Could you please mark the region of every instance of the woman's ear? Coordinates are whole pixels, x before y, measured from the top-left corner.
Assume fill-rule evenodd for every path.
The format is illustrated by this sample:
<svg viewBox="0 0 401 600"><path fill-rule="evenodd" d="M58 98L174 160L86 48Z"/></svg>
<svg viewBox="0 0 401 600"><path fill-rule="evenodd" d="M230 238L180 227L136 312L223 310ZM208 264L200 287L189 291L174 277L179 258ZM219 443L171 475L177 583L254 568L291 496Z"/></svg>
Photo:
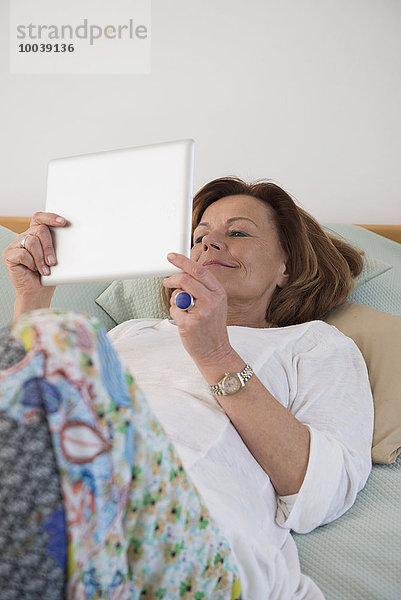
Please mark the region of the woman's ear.
<svg viewBox="0 0 401 600"><path fill-rule="evenodd" d="M287 270L287 264L283 263L280 268L280 269L278 277L277 285L280 289L286 286L288 282L289 274Z"/></svg>

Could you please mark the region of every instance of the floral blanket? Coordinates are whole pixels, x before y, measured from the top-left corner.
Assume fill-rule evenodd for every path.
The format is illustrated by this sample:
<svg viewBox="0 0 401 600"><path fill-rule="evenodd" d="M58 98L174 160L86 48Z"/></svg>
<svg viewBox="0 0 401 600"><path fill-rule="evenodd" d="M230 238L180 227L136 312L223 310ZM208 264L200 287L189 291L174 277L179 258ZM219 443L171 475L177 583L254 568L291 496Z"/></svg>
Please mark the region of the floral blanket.
<svg viewBox="0 0 401 600"><path fill-rule="evenodd" d="M15 322L11 331L3 330L0 334L0 585L2 600L21 599L101 598L110 599L237 599L241 596L238 572L228 543L215 525L162 429L130 374L124 371L101 326L97 321L76 313L41 310L24 316Z"/></svg>

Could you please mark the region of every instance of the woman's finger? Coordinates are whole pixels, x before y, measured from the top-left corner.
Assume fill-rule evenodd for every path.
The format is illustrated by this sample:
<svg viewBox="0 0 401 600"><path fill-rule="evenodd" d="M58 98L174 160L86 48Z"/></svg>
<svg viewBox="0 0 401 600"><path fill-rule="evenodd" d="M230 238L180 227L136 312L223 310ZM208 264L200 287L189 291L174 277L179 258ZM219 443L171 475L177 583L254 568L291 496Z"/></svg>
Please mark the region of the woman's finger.
<svg viewBox="0 0 401 600"><path fill-rule="evenodd" d="M36 212L33 216L30 223L30 228L25 234L33 233L35 235L39 238L41 242L46 263L50 266L56 265L56 257L51 234L48 226L57 227L65 227L68 223L66 219L56 213L40 212Z"/></svg>
<svg viewBox="0 0 401 600"><path fill-rule="evenodd" d="M186 273L190 275L195 279L199 281L211 291L216 292L220 292L224 289L215 277L206 269L194 261L181 254L169 253L167 256L168 260L177 267L181 269Z"/></svg>
<svg viewBox="0 0 401 600"><path fill-rule="evenodd" d="M56 259L55 252L53 244L53 240L48 226L43 224L37 224L30 227L29 230L23 235L34 236L40 241L42 250L44 263L48 265L52 266L56 264ZM25 247L29 250L27 243L30 237L26 238Z"/></svg>
<svg viewBox="0 0 401 600"><path fill-rule="evenodd" d="M197 298L206 294L210 294L210 289L205 286L202 282L196 279L190 275L186 273L174 274L176 275L171 276L163 281L163 286L169 288L176 289L178 288L187 292L191 294Z"/></svg>
<svg viewBox="0 0 401 600"><path fill-rule="evenodd" d="M19 247L22 240L25 238L24 246L29 253L33 249L33 256L34 260L39 259L37 266L42 274L47 274L45 266L52 266L56 264L56 257L51 234L49 226L62 227L67 224L66 219L54 213L38 212L33 215L31 220L29 229L16 238L15 245ZM36 236L41 244L41 249L35 241L29 240L30 236Z"/></svg>
<svg viewBox="0 0 401 600"><path fill-rule="evenodd" d="M21 247L21 251L31 255L35 265L35 270L37 270L43 275L48 275L50 272L48 265L46 263L44 251L41 240L39 236L33 233L27 233L18 241L18 247L20 247L21 239L25 239L24 243L24 247ZM42 231L41 233L42 236L46 237ZM53 248L50 252L54 254Z"/></svg>
<svg viewBox="0 0 401 600"><path fill-rule="evenodd" d="M11 269L21 266L25 267L34 272L38 272L33 258L31 254L22 248L15 247L10 249L4 256L4 261L6 265Z"/></svg>
<svg viewBox="0 0 401 600"><path fill-rule="evenodd" d="M56 213L38 212L33 215L31 222L31 227L35 227L34 233L38 236L41 242L46 263L50 266L56 265L56 257L53 245L53 241L50 233L49 226L56 227L62 227L67 225L68 223L66 219Z"/></svg>
<svg viewBox="0 0 401 600"><path fill-rule="evenodd" d="M31 217L30 226L31 227L34 225L39 225L43 224L44 225L58 227L66 225L67 222L65 218L55 213L43 212L38 211Z"/></svg>

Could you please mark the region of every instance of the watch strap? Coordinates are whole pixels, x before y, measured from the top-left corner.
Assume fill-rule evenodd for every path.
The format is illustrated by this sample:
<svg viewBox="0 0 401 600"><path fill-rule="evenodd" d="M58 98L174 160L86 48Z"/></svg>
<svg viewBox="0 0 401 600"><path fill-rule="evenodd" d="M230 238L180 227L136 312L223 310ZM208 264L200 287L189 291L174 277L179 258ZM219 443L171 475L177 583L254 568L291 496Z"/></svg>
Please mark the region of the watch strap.
<svg viewBox="0 0 401 600"><path fill-rule="evenodd" d="M225 373L224 377L219 381L216 385L210 386L210 391L215 395L230 395L237 392L226 392L223 387L224 381L227 376L237 376L241 384L241 386L237 391L243 387L244 387L246 382L251 378L254 373L252 367L247 363L242 371L237 373Z"/></svg>

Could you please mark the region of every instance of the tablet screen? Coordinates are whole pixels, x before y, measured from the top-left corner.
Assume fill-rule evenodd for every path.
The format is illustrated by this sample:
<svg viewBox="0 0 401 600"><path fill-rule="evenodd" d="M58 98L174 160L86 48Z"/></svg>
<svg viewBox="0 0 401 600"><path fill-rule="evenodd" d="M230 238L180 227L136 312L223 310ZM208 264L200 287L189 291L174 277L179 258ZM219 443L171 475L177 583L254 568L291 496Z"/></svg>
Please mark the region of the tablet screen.
<svg viewBox="0 0 401 600"><path fill-rule="evenodd" d="M46 211L57 213L66 218L70 225L63 228L51 228L58 264L51 268L51 275L41 278L43 286L84 281L102 281L154 276L166 276L178 271L167 260L166 255L170 252L178 252L189 256L191 244L191 226L193 182L194 141L188 139L158 144L58 159L50 161L48 171Z"/></svg>

